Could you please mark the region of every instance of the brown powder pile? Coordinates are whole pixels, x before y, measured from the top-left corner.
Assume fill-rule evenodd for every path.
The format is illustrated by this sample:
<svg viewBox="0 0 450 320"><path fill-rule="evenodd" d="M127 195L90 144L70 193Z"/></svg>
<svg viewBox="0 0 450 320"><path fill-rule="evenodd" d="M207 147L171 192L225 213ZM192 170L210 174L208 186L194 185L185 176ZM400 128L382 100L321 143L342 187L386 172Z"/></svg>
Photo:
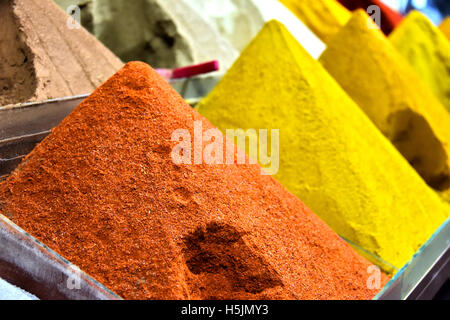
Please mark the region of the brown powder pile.
<svg viewBox="0 0 450 320"><path fill-rule="evenodd" d="M128 64L84 101L40 144L26 158L16 171L0 185L0 211L30 233L125 298L150 299L369 299L378 291L367 289L369 264L300 201L271 177L262 174L259 165L175 165L171 158L172 148L177 144L170 139L175 129L187 129L194 138L194 121L201 121L204 131L214 127L187 104L160 76L144 63L133 62ZM381 286L388 278L381 274Z"/></svg>
<svg viewBox="0 0 450 320"><path fill-rule="evenodd" d="M121 61L83 28L68 28L68 16L50 0L8 0L0 2L0 106L31 101L39 101L54 98L90 93L123 65Z"/></svg>

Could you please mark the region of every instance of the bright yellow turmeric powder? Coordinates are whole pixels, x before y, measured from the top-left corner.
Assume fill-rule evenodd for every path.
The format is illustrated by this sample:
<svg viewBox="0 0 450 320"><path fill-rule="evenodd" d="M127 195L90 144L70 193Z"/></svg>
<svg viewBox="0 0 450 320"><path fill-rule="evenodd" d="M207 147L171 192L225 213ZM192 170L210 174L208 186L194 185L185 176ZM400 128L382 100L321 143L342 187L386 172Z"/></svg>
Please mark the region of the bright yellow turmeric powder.
<svg viewBox="0 0 450 320"><path fill-rule="evenodd" d="M336 0L279 0L288 8L314 32L320 39L326 43L329 37L335 34L341 27L347 23L351 16L351 13Z"/></svg>
<svg viewBox="0 0 450 320"><path fill-rule="evenodd" d="M366 116L329 75L298 43L280 23L273 21L268 23L246 49L217 86L198 106L199 111L224 132L228 129L279 129L279 170L275 177L301 199L342 236L371 253L365 256L388 272L393 272L404 265L420 247L445 220L450 210L424 182Z"/></svg>
<svg viewBox="0 0 450 320"><path fill-rule="evenodd" d="M450 194L450 115L435 96L376 26L364 11L358 10L354 14L351 20L329 41L327 49L320 58L323 65L343 88L366 113L375 124L397 148L430 186L446 195Z"/></svg>
<svg viewBox="0 0 450 320"><path fill-rule="evenodd" d="M450 17L447 17L441 24L439 28L447 38L450 42Z"/></svg>
<svg viewBox="0 0 450 320"><path fill-rule="evenodd" d="M389 38L391 42L409 63L420 77L429 87L450 113L450 43L438 28L426 17L421 13L417 11L412 11L390 35Z"/></svg>

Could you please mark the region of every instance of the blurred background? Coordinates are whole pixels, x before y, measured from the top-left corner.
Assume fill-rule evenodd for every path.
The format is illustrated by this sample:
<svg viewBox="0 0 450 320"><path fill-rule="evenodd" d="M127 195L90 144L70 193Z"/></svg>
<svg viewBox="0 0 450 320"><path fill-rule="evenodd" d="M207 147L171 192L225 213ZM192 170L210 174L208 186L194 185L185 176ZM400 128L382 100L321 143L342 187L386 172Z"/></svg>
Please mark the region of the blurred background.
<svg viewBox="0 0 450 320"><path fill-rule="evenodd" d="M386 4L394 8L398 11L403 14L407 14L411 10L415 9L420 11L429 17L435 24L439 24L446 16L450 15L450 0L381 0Z"/></svg>

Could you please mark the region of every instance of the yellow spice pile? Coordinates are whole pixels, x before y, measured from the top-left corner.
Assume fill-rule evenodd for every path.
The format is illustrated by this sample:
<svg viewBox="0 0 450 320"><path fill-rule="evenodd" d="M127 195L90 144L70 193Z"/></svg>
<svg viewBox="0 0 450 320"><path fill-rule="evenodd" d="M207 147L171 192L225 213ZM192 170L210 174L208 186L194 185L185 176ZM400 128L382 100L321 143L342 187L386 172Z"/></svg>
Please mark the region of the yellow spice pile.
<svg viewBox="0 0 450 320"><path fill-rule="evenodd" d="M327 42L330 36L334 35L351 17L351 13L336 0L279 0L288 8L314 32L322 41Z"/></svg>
<svg viewBox="0 0 450 320"><path fill-rule="evenodd" d="M342 236L371 253L367 257L389 272L402 267L444 221L449 210L378 130L361 110L323 69L298 43L280 23L273 21L266 25L208 97L199 104L198 111L223 131L236 128L249 129L279 129L279 170L275 177L301 199Z"/></svg>
<svg viewBox="0 0 450 320"><path fill-rule="evenodd" d="M450 41L450 17L447 17L441 24L439 28Z"/></svg>
<svg viewBox="0 0 450 320"><path fill-rule="evenodd" d="M391 42L401 54L410 64L423 81L425 82L450 113L450 43L438 28L426 17L421 13L417 11L412 11L394 31L389 37Z"/></svg>
<svg viewBox="0 0 450 320"><path fill-rule="evenodd" d="M450 193L450 115L431 91L421 80L414 71L380 31L375 26L364 11L358 9L344 28L329 42L326 50L322 55L320 59L323 65L385 135L397 148L430 186L446 195Z"/></svg>

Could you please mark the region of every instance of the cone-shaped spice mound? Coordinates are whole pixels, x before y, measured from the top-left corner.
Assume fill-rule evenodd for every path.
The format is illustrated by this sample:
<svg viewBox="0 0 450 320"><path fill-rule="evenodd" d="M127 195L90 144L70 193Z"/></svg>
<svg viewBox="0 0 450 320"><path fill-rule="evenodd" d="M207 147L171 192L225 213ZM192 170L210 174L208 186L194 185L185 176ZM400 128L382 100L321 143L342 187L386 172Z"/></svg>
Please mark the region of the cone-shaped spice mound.
<svg viewBox="0 0 450 320"><path fill-rule="evenodd" d="M335 0L279 0L294 13L323 41L326 43L330 37L334 35L341 27L345 25L352 15L348 10Z"/></svg>
<svg viewBox="0 0 450 320"><path fill-rule="evenodd" d="M189 5L190 0L136 0L132 1L126 0L96 0L85 11L93 20L87 24L92 25L92 33L124 61L138 60L148 62L154 67L167 68L173 68L213 60L219 60L221 68L228 69L237 57L238 53L227 40L220 35L212 26Z"/></svg>
<svg viewBox="0 0 450 320"><path fill-rule="evenodd" d="M68 16L50 0L9 0L0 2L0 106L5 105L31 101L39 101L54 98L90 93L113 74L122 67L121 61L84 29L78 28L68 20Z"/></svg>
<svg viewBox="0 0 450 320"><path fill-rule="evenodd" d="M270 22L260 33L243 53L239 59L209 96L199 106L199 112L222 130L230 128L270 128L279 129L280 165L276 178L301 199L332 227L337 233L389 263L374 260L386 270L393 271L392 265L400 269L444 221L446 217L444 205L436 194L432 191L356 105L324 70L319 63L311 58L287 31L278 22Z"/></svg>
<svg viewBox="0 0 450 320"><path fill-rule="evenodd" d="M380 21L379 19L380 26L383 32L388 35L402 22L403 16L399 13L385 4L380 0L340 0L338 1L348 9L352 11L359 9L362 9L367 12L371 14L375 14L379 9L380 17Z"/></svg>
<svg viewBox="0 0 450 320"><path fill-rule="evenodd" d="M421 13L417 11L412 11L405 19L401 25L391 34L389 38L391 42L401 54L410 64L423 81L425 82L450 113L450 43L438 28L426 17Z"/></svg>
<svg viewBox="0 0 450 320"><path fill-rule="evenodd" d="M129 63L81 104L40 144L28 156L17 170L0 187L0 211L23 228L125 298L154 299L245 299L249 298L268 299L365 299L373 297L377 290L368 290L367 285L369 263L360 256L299 200L272 178L262 174L259 165L175 165L170 154L175 143L170 140L175 129L187 129L194 139L194 121L200 121L205 131L214 127L187 104L157 73L144 63ZM381 285L387 278L382 275Z"/></svg>
<svg viewBox="0 0 450 320"><path fill-rule="evenodd" d="M450 188L450 115L436 97L387 39L375 26L363 10L358 10L346 26L330 41L327 49L321 56L320 60L325 67L338 82L366 113L383 133L397 148L430 186L439 191L448 193Z"/></svg>
<svg viewBox="0 0 450 320"><path fill-rule="evenodd" d="M441 24L439 28L440 28L441 32L442 31L449 41L450 41L450 17L447 17Z"/></svg>

